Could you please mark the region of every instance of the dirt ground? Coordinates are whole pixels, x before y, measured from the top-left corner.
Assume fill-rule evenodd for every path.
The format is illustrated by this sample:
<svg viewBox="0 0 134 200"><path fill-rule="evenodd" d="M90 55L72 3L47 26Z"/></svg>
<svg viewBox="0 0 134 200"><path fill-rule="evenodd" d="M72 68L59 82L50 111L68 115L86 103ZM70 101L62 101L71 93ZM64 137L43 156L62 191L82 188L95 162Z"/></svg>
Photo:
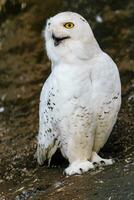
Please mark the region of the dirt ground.
<svg viewBox="0 0 134 200"><path fill-rule="evenodd" d="M133 22L134 16L134 0L125 1L117 0L111 0L107 1L103 0L94 1L90 0L76 1L64 0L53 1L34 0L28 1L18 0L8 1L0 1L0 200L70 200L133 200L134 198L134 116L134 26ZM78 12L87 18L92 27L96 37L102 49L109 53L118 65L120 72L122 84L122 105L117 122L107 143L101 153L102 156L107 157L112 156L117 162L112 166L100 168L80 176L64 177L63 170L68 163L58 154L54 158L50 169L45 166L39 167L34 157L36 149L36 137L38 130L38 109L40 92L43 84L50 72L50 63L47 58L44 49L44 41L42 38L41 33L44 27L46 19L54 14L66 10L70 10Z"/></svg>

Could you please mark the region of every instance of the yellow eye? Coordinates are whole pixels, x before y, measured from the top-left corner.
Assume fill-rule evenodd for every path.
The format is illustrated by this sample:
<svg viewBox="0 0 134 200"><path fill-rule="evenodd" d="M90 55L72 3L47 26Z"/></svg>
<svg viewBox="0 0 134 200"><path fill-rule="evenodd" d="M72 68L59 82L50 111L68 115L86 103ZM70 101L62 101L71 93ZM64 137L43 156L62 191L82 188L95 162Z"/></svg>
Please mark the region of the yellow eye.
<svg viewBox="0 0 134 200"><path fill-rule="evenodd" d="M72 22L68 22L64 24L64 27L68 29L70 29L74 27L74 24Z"/></svg>

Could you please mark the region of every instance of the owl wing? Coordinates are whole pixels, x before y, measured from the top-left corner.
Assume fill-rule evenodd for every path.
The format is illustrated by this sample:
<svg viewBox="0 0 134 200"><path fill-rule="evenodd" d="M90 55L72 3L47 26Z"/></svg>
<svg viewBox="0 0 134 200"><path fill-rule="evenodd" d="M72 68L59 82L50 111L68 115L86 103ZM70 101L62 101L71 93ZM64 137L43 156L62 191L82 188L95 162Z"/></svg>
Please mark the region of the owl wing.
<svg viewBox="0 0 134 200"><path fill-rule="evenodd" d="M58 147L58 143L57 134L52 125L53 115L54 109L53 111L52 102L54 97L52 92L51 81L48 79L45 83L42 89L40 98L39 115L39 131L38 138L37 155L37 159L38 163L42 165L46 159L47 161L48 159L48 166L50 163L52 155L56 152L56 151Z"/></svg>

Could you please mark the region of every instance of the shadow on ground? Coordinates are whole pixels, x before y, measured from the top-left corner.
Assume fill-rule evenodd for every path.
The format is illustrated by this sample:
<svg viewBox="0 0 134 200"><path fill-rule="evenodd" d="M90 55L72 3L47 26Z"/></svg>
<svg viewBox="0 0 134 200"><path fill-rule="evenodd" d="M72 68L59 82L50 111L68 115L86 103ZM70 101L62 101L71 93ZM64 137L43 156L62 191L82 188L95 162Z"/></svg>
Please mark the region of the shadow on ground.
<svg viewBox="0 0 134 200"><path fill-rule="evenodd" d="M72 0L64 1L45 1L41 0L37 1L10 0L8 1L0 1L0 200L8 199L11 200L25 200L29 199L42 200L47 199L64 200L98 200L102 199L111 200L130 200L134 199L133 184L134 186L134 176L133 172L134 166L133 158L134 130L134 39L134 27L132 22L134 17L134 2L130 0L124 2L120 1L109 0L108 3L104 0L96 1L89 0L77 1ZM81 176L75 176L67 178L63 175L63 170L67 163L64 159L57 157L49 169L45 166L39 167L34 157L36 146L36 137L38 129L38 106L40 91L42 86L50 71L50 64L44 53L43 41L41 36L41 32L44 26L46 18L60 11L70 10L79 12L88 19L102 48L112 56L118 65L120 71L122 83L122 95L123 99L122 106L118 119L111 136L101 153L105 157L113 156L117 161L114 165L109 167L97 169Z"/></svg>

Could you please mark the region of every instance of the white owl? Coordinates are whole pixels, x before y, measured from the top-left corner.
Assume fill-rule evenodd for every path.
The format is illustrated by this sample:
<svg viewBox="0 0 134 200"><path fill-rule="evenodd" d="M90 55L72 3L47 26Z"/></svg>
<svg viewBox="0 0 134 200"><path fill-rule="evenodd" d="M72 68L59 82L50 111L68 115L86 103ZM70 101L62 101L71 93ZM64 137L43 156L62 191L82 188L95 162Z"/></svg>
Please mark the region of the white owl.
<svg viewBox="0 0 134 200"><path fill-rule="evenodd" d="M44 33L46 42L46 48L48 56L52 64L52 71L45 83L42 89L40 98L39 121L39 128L37 154L37 159L39 164L42 164L47 159L50 164L51 158L58 148L60 149L63 156L69 161L69 165L65 170L66 175L80 174L94 168L94 163L99 165L103 164L110 165L113 163L112 159L104 159L97 155L106 142L116 121L118 112L121 104L121 87L119 73L116 65L110 57L101 50L87 21L79 14L71 12L64 12L56 15L48 20Z"/></svg>

